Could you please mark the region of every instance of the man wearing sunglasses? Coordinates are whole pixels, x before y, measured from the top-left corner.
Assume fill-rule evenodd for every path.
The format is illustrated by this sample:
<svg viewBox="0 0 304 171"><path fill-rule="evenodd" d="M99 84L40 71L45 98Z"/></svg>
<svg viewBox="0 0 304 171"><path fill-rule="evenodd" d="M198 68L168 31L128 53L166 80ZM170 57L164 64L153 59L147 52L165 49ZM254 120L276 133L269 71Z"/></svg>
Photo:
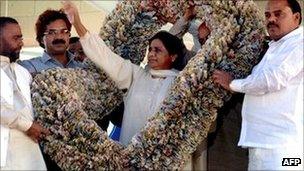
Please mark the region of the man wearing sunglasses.
<svg viewBox="0 0 304 171"><path fill-rule="evenodd" d="M71 26L65 14L60 11L56 10L45 10L39 17L36 23L36 39L41 47L44 48L44 52L41 57L34 58L29 60L21 61L20 64L26 68L32 75L34 75L44 70L57 67L64 68L74 68L83 67L82 64L74 60L74 56L68 51Z"/></svg>

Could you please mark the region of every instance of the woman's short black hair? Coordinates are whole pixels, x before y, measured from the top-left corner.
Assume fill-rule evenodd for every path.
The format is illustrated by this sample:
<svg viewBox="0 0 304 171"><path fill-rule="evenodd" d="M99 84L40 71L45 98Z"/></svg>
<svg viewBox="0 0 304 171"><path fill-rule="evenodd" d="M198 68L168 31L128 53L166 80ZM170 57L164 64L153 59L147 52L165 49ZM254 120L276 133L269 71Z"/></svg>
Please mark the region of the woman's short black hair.
<svg viewBox="0 0 304 171"><path fill-rule="evenodd" d="M185 66L184 57L184 53L185 46L182 41L182 40L166 31L159 31L159 32L155 34L152 38L149 39L149 46L153 40L158 39L162 42L169 54L170 55L177 55L177 57L173 64L173 68L178 70L182 70Z"/></svg>
<svg viewBox="0 0 304 171"><path fill-rule="evenodd" d="M288 4L291 9L293 13L293 14L298 12L300 15L299 26L301 24L302 20L301 6L300 5L298 1L296 0L287 0Z"/></svg>

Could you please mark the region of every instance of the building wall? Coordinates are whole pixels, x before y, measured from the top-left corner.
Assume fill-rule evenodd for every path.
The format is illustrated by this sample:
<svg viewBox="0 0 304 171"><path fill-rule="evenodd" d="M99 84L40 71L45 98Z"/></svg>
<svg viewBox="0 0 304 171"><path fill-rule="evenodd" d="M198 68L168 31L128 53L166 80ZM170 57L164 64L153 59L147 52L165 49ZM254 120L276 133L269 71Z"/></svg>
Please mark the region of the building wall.
<svg viewBox="0 0 304 171"><path fill-rule="evenodd" d="M24 36L24 41L25 47L38 46L38 44L35 39L35 24L38 17L41 13L47 9L61 9L61 2L57 0L48 1L36 0L0 0L0 16L9 16L14 18L18 21L21 26L22 31ZM83 22L90 31L95 32L99 32L100 27L106 15L106 12L102 10L96 8L90 4L84 1L74 1L78 8ZM76 36L76 32L72 29L72 36Z"/></svg>

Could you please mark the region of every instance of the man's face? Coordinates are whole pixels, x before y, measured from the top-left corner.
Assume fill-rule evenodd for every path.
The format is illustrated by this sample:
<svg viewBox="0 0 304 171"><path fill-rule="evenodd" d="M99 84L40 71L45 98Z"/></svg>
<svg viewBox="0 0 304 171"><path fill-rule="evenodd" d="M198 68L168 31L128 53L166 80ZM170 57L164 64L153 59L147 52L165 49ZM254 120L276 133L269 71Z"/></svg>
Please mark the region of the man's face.
<svg viewBox="0 0 304 171"><path fill-rule="evenodd" d="M4 26L0 32L0 53L1 55L9 57L11 62L15 62L19 57L20 51L23 45L21 29L19 25L14 23L9 23Z"/></svg>
<svg viewBox="0 0 304 171"><path fill-rule="evenodd" d="M200 44L203 45L206 41L210 33L210 29L207 27L205 23L203 23L199 26L198 31L198 35Z"/></svg>
<svg viewBox="0 0 304 171"><path fill-rule="evenodd" d="M59 19L50 23L46 28L45 34L43 37L42 43L45 45L45 49L48 54L51 55L64 55L69 45L69 41L70 33L64 21L65 20Z"/></svg>
<svg viewBox="0 0 304 171"><path fill-rule="evenodd" d="M267 30L271 39L275 40L275 41L280 39L298 27L299 23L299 18L300 14L298 13L293 14L291 9L288 5L287 1L285 0L269 0L266 6L265 12L266 24Z"/></svg>
<svg viewBox="0 0 304 171"><path fill-rule="evenodd" d="M69 47L69 51L74 55L75 59L76 60L82 62L83 62L83 61L86 57L86 56L83 51L81 44L78 40L77 42L73 43L70 43Z"/></svg>

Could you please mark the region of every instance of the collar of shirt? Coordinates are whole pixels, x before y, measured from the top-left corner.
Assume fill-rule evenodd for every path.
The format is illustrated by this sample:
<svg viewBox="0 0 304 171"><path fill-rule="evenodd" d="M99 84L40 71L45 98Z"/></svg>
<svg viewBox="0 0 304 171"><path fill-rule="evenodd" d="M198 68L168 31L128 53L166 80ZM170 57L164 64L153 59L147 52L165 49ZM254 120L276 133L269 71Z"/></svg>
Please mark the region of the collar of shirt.
<svg viewBox="0 0 304 171"><path fill-rule="evenodd" d="M274 44L278 44L285 41L290 38L296 36L300 34L303 34L303 28L304 27L300 26L298 28L292 31L277 41L272 40L272 41L269 42L269 46L273 45Z"/></svg>
<svg viewBox="0 0 304 171"><path fill-rule="evenodd" d="M58 62L58 61L50 56L44 51L41 59L43 63L45 63L51 60ZM72 62L73 60L74 62L74 55L68 51L66 51L68 59L69 59L68 64Z"/></svg>
<svg viewBox="0 0 304 171"><path fill-rule="evenodd" d="M4 56L1 56L0 54L1 58L1 69L3 69L3 70L6 74L9 79L13 82L13 89L15 90L19 90L18 85L16 81L15 68L15 63L10 63L10 59L8 57Z"/></svg>
<svg viewBox="0 0 304 171"><path fill-rule="evenodd" d="M151 74L153 78L161 78L172 77L176 77L178 75L179 71L174 69L168 70L159 70L149 69L149 73Z"/></svg>
<svg viewBox="0 0 304 171"><path fill-rule="evenodd" d="M0 57L1 61L0 63L1 65L0 64L1 68L5 69L9 67L15 63L10 63L10 61L9 57L0 55L1 59Z"/></svg>
<svg viewBox="0 0 304 171"><path fill-rule="evenodd" d="M9 57L4 56L0 55L1 59L0 57L1 64L2 62L6 63L10 63L10 61Z"/></svg>

